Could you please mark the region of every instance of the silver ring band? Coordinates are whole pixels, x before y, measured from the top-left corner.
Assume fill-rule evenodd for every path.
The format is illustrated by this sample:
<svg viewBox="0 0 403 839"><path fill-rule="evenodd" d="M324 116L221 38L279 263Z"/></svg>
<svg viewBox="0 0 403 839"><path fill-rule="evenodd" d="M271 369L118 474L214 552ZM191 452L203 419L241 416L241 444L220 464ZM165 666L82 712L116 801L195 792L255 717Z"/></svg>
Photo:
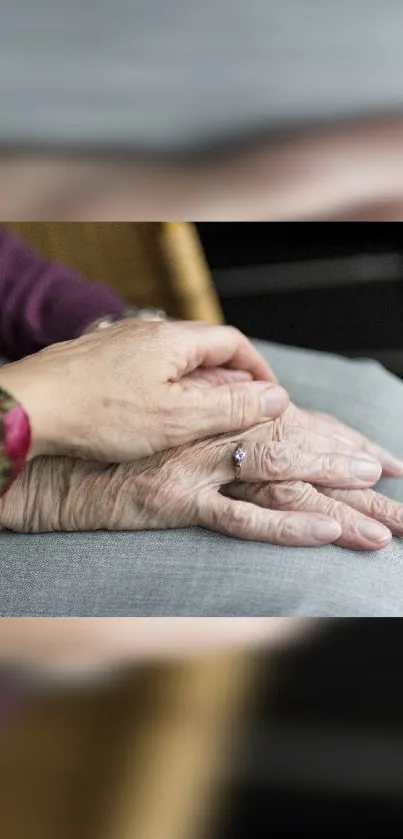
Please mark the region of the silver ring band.
<svg viewBox="0 0 403 839"><path fill-rule="evenodd" d="M233 453L232 458L235 468L235 474L237 480L241 480L241 468L243 463L246 458L246 453L242 443L238 443L237 447Z"/></svg>

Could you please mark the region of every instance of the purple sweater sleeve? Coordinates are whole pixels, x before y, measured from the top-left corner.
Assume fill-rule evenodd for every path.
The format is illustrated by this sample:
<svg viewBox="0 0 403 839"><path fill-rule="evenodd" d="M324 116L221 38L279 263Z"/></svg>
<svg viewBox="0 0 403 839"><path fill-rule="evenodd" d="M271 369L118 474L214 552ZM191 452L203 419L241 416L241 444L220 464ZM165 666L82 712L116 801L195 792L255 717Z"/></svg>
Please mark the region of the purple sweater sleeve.
<svg viewBox="0 0 403 839"><path fill-rule="evenodd" d="M31 354L50 344L76 337L92 322L108 314L119 314L125 305L116 294L105 285L85 281L73 270L59 263L48 262L36 254L22 241L0 226L0 355L12 360Z"/></svg>

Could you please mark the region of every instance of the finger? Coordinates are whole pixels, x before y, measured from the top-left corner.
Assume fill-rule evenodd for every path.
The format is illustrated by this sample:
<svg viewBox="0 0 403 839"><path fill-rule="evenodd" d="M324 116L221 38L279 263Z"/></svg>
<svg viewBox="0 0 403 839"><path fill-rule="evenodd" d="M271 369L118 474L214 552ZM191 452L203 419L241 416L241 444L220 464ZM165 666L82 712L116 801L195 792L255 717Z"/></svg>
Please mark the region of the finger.
<svg viewBox="0 0 403 839"><path fill-rule="evenodd" d="M182 344L186 350L179 377L187 374L200 367L219 367L224 365L233 369L248 371L257 380L277 383L277 378L261 354L253 345L250 340L237 329L231 326L211 325L199 322L183 322L179 324L164 323L164 330L171 330L174 326L177 336L179 328Z"/></svg>
<svg viewBox="0 0 403 839"><path fill-rule="evenodd" d="M341 547L358 550L377 550L386 546L391 541L391 531L382 523L378 522L357 510L347 502L338 499L343 497L347 499L353 495L377 494L370 490L360 491L338 491L316 488L309 484L301 482L286 482L277 484L262 484L258 485L235 483L226 488L226 494L248 501L260 506L277 510L302 511L327 515L332 517L341 527L341 534L335 543Z"/></svg>
<svg viewBox="0 0 403 839"><path fill-rule="evenodd" d="M288 546L318 546L331 543L340 536L341 528L332 518L321 515L306 513L281 512L265 509L252 504L227 498L216 492L211 491L204 496L198 515L198 524L218 532L237 538Z"/></svg>
<svg viewBox="0 0 403 839"><path fill-rule="evenodd" d="M355 429L348 426L336 418L324 413L303 411L308 419L305 418L308 426L322 433L331 435L335 438L345 442L346 445L350 444L376 458L381 463L384 475L388 477L403 477L403 461L397 458L389 451L371 441L364 435ZM298 423L301 419L304 424L304 419L298 415Z"/></svg>
<svg viewBox="0 0 403 839"><path fill-rule="evenodd" d="M371 489L364 490L334 490L329 488L317 487L318 491L332 499L347 504L352 508L368 517L381 523L391 531L394 536L403 537L403 504Z"/></svg>
<svg viewBox="0 0 403 839"><path fill-rule="evenodd" d="M287 429L287 441L304 449L320 452L344 452L354 456L366 455L372 459L377 460L381 465L384 477L398 477L403 476L403 463L395 458L388 452L375 444L371 444L365 437L358 432L353 432L350 440L341 433L335 433L331 436L331 424L327 428L328 434L318 434L304 430L296 426ZM335 424L335 432L341 430ZM346 431L350 430L346 426Z"/></svg>
<svg viewBox="0 0 403 839"><path fill-rule="evenodd" d="M172 403L172 422L171 433L165 429L171 446L179 445L204 437L247 429L268 419L274 419L284 411L289 403L288 395L281 387L261 382L253 381L249 382L235 382L207 388L196 385L183 388L180 382L171 387Z"/></svg>
<svg viewBox="0 0 403 839"><path fill-rule="evenodd" d="M209 386L214 385L216 386L227 383L234 382L251 381L252 377L250 373L246 371L234 370L222 367L216 368L199 368L182 379L181 382L185 387L188 381L190 385Z"/></svg>
<svg viewBox="0 0 403 839"><path fill-rule="evenodd" d="M334 436L316 433L297 426L289 426L286 431L286 435L287 443L291 445L296 446L306 451L310 451L318 453L344 453L353 456L359 457L362 452L359 446L353 443Z"/></svg>
<svg viewBox="0 0 403 839"><path fill-rule="evenodd" d="M377 461L366 455L357 457L343 454L326 453L318 454L314 451L305 451L296 446L291 446L287 443L271 443L253 442L244 436L242 440L245 457L241 466L241 479L248 482L265 481L280 481L299 480L339 488L356 488L369 487L376 483L381 474L381 466ZM217 466L218 472L223 478L221 483L227 482L234 473L233 457L236 445L223 440L221 444L221 460ZM220 449L217 447L217 456L220 456ZM224 457L223 449L227 452Z"/></svg>
<svg viewBox="0 0 403 839"><path fill-rule="evenodd" d="M392 454L387 450L378 445L364 440L362 450L371 456L375 457L381 464L384 477L403 477L403 462Z"/></svg>

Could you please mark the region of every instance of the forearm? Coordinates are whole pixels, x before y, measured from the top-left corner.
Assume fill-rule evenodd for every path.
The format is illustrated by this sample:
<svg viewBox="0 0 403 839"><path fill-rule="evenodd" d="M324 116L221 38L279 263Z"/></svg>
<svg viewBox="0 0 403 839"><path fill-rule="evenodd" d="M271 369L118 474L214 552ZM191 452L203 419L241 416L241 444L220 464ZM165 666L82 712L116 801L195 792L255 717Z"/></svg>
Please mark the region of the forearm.
<svg viewBox="0 0 403 839"><path fill-rule="evenodd" d="M7 230L0 228L0 354L12 360L21 358L51 344L78 336L92 322L108 314L119 314L123 308L123 303L115 293L102 284L85 282L78 273L61 264L44 260L32 251L26 244L15 237Z"/></svg>

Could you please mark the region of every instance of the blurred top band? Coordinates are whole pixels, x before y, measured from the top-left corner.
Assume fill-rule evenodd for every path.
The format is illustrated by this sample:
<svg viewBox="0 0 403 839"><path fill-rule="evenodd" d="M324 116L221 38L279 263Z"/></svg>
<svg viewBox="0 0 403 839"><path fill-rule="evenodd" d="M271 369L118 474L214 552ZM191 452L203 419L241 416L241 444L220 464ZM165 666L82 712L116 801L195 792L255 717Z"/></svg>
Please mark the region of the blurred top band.
<svg viewBox="0 0 403 839"><path fill-rule="evenodd" d="M181 0L19 0L12 0L2 11L0 31L0 146L120 149L164 153L197 151L257 135L269 130L351 117L374 116L403 110L403 5L395 0L281 0L204 0L199 4Z"/></svg>

